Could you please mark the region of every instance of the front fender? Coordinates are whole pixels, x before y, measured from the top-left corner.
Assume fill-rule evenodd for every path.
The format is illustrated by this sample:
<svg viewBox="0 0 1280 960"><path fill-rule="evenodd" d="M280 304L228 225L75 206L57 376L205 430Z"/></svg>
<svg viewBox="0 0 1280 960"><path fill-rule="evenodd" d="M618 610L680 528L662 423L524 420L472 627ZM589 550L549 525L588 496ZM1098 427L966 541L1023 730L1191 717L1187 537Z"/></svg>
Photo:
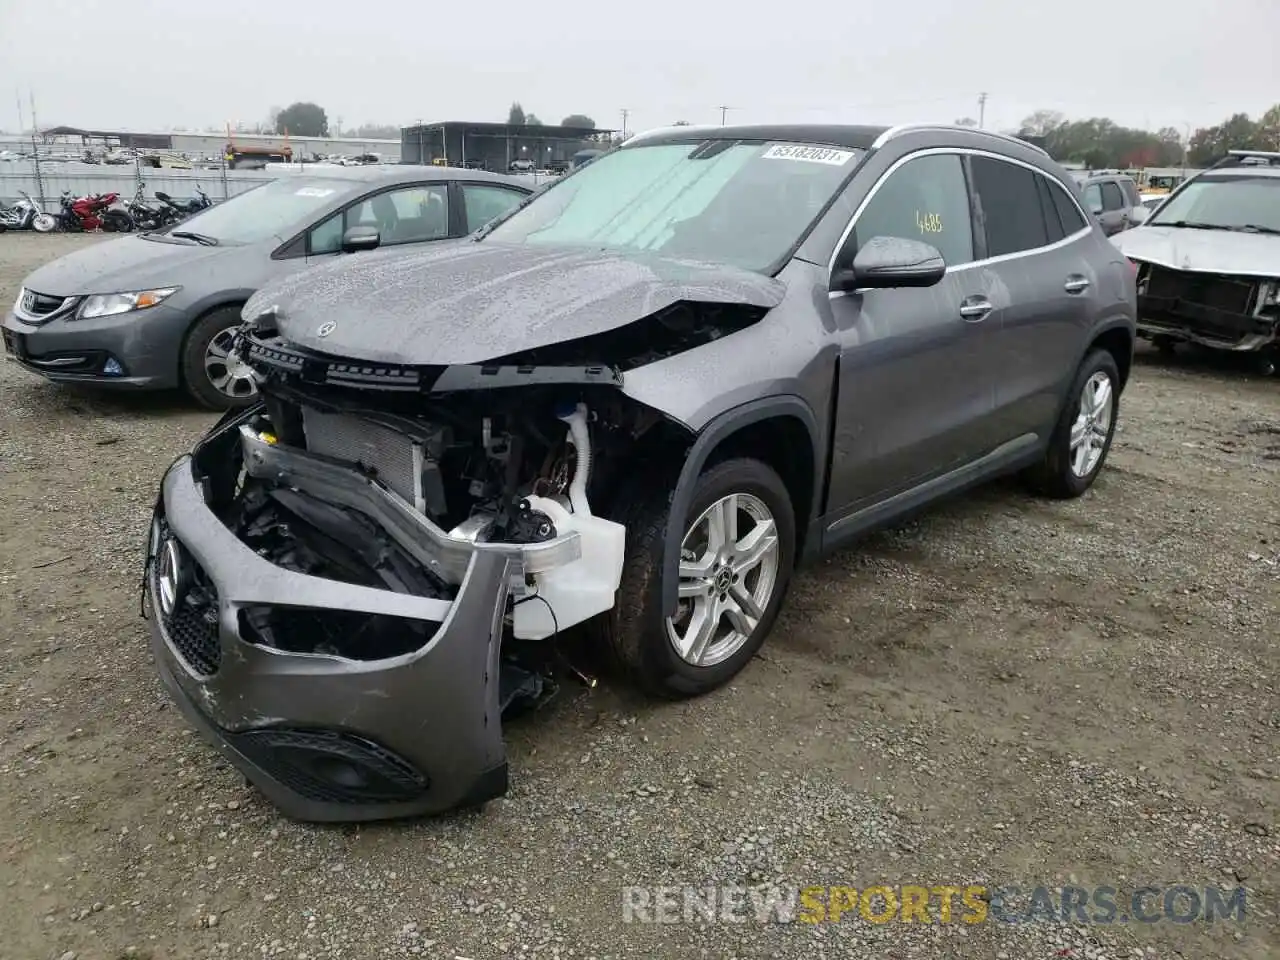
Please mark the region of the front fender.
<svg viewBox="0 0 1280 960"><path fill-rule="evenodd" d="M680 551L696 481L716 447L729 436L747 426L768 419L780 417L793 417L801 421L808 432L814 454L814 489L811 502L816 510L820 504L820 491L824 474L823 459L825 448L814 411L803 399L793 395L780 395L763 398L740 405L715 417L701 430L688 453L675 485L670 506L663 553L662 606L668 616L675 615L678 604L678 575ZM809 517L796 517L797 529L804 529Z"/></svg>

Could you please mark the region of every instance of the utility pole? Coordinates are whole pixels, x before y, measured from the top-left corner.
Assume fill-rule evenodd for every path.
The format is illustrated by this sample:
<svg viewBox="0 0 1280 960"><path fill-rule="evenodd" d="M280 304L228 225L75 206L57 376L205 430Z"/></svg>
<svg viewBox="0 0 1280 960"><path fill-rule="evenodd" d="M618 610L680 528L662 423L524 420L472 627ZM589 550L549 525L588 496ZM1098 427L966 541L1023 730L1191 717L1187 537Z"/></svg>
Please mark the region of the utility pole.
<svg viewBox="0 0 1280 960"><path fill-rule="evenodd" d="M628 109L624 108L620 110L622 121L622 138L625 142L627 134L627 123L630 111Z"/></svg>
<svg viewBox="0 0 1280 960"><path fill-rule="evenodd" d="M38 131L38 123L33 90L29 90L31 117L32 126L31 135L34 171L41 213L45 211L45 198L44 187L40 163L40 149L37 141Z"/></svg>
<svg viewBox="0 0 1280 960"><path fill-rule="evenodd" d="M986 92L980 93L978 98L979 118L978 125L980 129L984 128L985 114L985 108L988 97Z"/></svg>
<svg viewBox="0 0 1280 960"><path fill-rule="evenodd" d="M717 108L721 111L721 124L723 127L726 123L726 119L727 111L734 108L730 106L725 105L721 105Z"/></svg>

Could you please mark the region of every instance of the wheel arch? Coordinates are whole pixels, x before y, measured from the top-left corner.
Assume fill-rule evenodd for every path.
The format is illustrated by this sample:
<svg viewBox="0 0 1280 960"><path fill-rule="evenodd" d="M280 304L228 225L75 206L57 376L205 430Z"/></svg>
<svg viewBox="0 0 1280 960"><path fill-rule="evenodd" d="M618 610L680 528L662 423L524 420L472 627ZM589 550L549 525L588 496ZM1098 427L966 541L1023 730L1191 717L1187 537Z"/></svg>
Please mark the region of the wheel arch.
<svg viewBox="0 0 1280 960"><path fill-rule="evenodd" d="M779 474L791 497L796 521L796 557L802 555L805 535L818 499L821 479L819 425L813 410L800 397L789 395L764 398L727 410L708 423L690 446L674 487L663 549L662 608L671 616L677 608L679 554L695 482L707 466L735 456L748 456L767 464Z"/></svg>
<svg viewBox="0 0 1280 960"><path fill-rule="evenodd" d="M1117 318L1100 325L1094 332L1073 369L1077 369L1082 361L1092 350L1100 348L1112 354L1120 375L1119 393L1123 391L1128 382L1131 372L1136 338L1133 326L1127 319Z"/></svg>

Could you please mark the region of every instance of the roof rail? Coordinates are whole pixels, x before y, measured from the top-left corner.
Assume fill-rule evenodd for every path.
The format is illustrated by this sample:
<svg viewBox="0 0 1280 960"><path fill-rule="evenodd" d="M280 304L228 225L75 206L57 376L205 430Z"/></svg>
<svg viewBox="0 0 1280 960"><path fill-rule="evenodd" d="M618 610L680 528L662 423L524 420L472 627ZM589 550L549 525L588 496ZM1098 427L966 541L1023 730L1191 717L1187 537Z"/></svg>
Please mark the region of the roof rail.
<svg viewBox="0 0 1280 960"><path fill-rule="evenodd" d="M877 149L896 137L912 132L937 131L963 131L991 137L1009 143L1017 143L1049 157L1048 151L1036 144L1016 136L979 128L943 123L914 123L893 126L881 133L873 143L872 148Z"/></svg>
<svg viewBox="0 0 1280 960"><path fill-rule="evenodd" d="M1280 152L1246 149L1231 149L1206 169L1217 169L1222 167L1251 165L1268 166L1280 165Z"/></svg>

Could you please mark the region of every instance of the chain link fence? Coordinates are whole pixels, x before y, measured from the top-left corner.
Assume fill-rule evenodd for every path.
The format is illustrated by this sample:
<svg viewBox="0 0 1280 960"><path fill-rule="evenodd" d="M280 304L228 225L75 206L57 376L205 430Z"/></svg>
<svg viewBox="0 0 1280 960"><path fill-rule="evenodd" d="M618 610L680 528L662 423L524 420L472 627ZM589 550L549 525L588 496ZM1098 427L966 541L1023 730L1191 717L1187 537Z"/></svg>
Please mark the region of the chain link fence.
<svg viewBox="0 0 1280 960"><path fill-rule="evenodd" d="M198 186L216 203L237 195L280 176L298 172L312 165L292 164L274 164L258 170L228 170L225 161L173 161L161 160L162 166L153 166L154 159L139 157L124 163L89 162L69 156L66 152L42 144L36 149L0 154L0 203L10 203L27 196L47 212L56 212L62 193L80 196L118 193L122 200L137 197L149 201L160 191L179 201L195 198Z"/></svg>

